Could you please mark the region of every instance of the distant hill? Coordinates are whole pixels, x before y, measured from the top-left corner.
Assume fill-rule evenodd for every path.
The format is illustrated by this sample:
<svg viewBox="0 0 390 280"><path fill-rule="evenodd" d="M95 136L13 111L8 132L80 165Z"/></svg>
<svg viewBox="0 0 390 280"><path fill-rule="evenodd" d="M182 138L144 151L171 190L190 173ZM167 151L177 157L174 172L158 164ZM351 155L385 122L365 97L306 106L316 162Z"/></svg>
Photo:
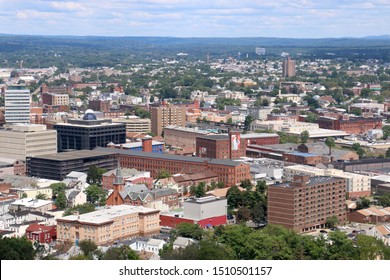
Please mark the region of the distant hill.
<svg viewBox="0 0 390 280"><path fill-rule="evenodd" d="M390 35L374 36L359 38L338 38L304 39L261 37L223 38L190 38L168 37L113 37L91 36L40 36L0 34L0 64L4 59L15 66L17 61L23 59L25 67L34 67L55 65L65 67L70 64L76 66L112 66L118 64L129 64L147 60L160 59L164 57L175 58L177 53L184 52L189 54L186 59L198 60L205 59L206 55L216 58L236 57L239 52L250 58L255 58L255 47L265 47L267 57L275 56L280 57L281 52L287 52L294 56L317 58L329 58L329 53L334 54L333 58L363 59L372 58L390 61ZM1 63L0 67L4 67Z"/></svg>

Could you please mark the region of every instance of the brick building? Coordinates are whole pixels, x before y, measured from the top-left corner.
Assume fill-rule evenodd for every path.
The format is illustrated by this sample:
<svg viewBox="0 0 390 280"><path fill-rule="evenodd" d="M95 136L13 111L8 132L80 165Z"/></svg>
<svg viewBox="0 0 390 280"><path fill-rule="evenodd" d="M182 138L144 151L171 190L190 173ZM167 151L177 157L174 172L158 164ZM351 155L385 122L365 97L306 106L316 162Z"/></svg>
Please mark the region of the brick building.
<svg viewBox="0 0 390 280"><path fill-rule="evenodd" d="M345 199L346 189L346 183L345 179L321 176L313 177L296 175L291 182L274 185L268 187L268 220L270 224L278 224L295 230L299 232L304 232L325 227L326 219L329 217L336 216L341 224L346 221L346 203Z"/></svg>
<svg viewBox="0 0 390 280"><path fill-rule="evenodd" d="M204 136L198 136L196 139L196 150L197 156L201 157L223 159L233 159L242 157L246 156L246 151L247 145L255 144L258 145L264 145L279 144L279 135L272 133L263 133L241 134L236 131L229 131L229 134L208 135Z"/></svg>
<svg viewBox="0 0 390 280"><path fill-rule="evenodd" d="M61 106L63 105L68 106L69 104L69 95L67 94L49 93L42 93L41 96L42 100L42 104L56 106Z"/></svg>
<svg viewBox="0 0 390 280"><path fill-rule="evenodd" d="M95 151L106 151L115 152L120 162L120 166L124 168L134 168L151 172L152 177L156 178L161 169L165 169L171 174L182 173L183 169L197 167L205 167L215 172L218 176L219 182L223 182L227 187L235 185L246 179L251 179L250 172L250 166L243 163L230 160L224 160L205 158L193 157L165 154L159 154L147 152L133 151L117 149L103 148L97 147Z"/></svg>
<svg viewBox="0 0 390 280"><path fill-rule="evenodd" d="M43 243L49 244L56 240L56 226L47 226L35 223L28 226L26 230L26 236L29 240L33 242L37 241L42 244Z"/></svg>
<svg viewBox="0 0 390 280"><path fill-rule="evenodd" d="M186 107L177 106L171 105L164 105L166 106L152 107L150 108L151 118L151 131L156 135L161 137L163 130L166 126L171 125L185 126L186 122Z"/></svg>
<svg viewBox="0 0 390 280"><path fill-rule="evenodd" d="M344 115L337 118L322 117L318 118L318 124L320 128L327 129L343 131L352 134L364 134L373 129L382 129L382 118L377 118L349 117L348 115Z"/></svg>
<svg viewBox="0 0 390 280"><path fill-rule="evenodd" d="M90 100L88 106L88 108L94 111L105 112L110 112L110 110L111 106L110 101L96 100Z"/></svg>
<svg viewBox="0 0 390 280"><path fill-rule="evenodd" d="M364 209L362 209L348 213L348 219L350 222L365 223L371 223L375 224L382 223L389 223L390 221L390 207L383 208L379 208L374 206Z"/></svg>
<svg viewBox="0 0 390 280"><path fill-rule="evenodd" d="M175 126L168 126L164 128L164 138L165 144L174 147L186 149L190 149L191 148L195 150L196 144L196 137L201 136L209 135L211 133L208 131L195 128L191 128Z"/></svg>

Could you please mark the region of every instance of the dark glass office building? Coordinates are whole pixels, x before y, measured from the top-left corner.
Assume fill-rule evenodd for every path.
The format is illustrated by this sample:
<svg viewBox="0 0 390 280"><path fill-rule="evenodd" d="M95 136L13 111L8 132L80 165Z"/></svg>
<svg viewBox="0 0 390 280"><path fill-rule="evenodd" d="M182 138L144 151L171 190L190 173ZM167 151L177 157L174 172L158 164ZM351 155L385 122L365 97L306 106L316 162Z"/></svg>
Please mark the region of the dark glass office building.
<svg viewBox="0 0 390 280"><path fill-rule="evenodd" d="M33 177L43 178L61 181L65 179L66 175L73 171L75 171L87 173L90 167L94 166L108 170L117 168L116 149L108 150L103 151L89 150L85 150L66 152L42 155L26 158L26 167L28 176Z"/></svg>
<svg viewBox="0 0 390 280"><path fill-rule="evenodd" d="M126 143L126 128L125 124L119 123L114 123L110 120L98 120L94 114L87 111L83 119L69 119L67 123L58 124L54 125L54 129L57 130L58 146L58 151L85 150L83 149L91 150L97 147L106 147L107 144L111 142L117 144Z"/></svg>

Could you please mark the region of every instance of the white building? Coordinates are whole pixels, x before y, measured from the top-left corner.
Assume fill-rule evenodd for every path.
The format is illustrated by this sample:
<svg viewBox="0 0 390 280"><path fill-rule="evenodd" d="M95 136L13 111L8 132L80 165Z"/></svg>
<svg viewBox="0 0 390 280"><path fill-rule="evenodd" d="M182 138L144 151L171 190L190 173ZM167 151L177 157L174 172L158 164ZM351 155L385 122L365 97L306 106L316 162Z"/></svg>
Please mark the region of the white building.
<svg viewBox="0 0 390 280"><path fill-rule="evenodd" d="M366 196L371 194L371 180L369 176L347 172L338 169L330 168L320 168L304 165L295 165L291 166L284 166L284 179L288 181L292 180L294 175L309 175L310 177L319 176L328 176L346 179L347 191L349 197L355 197Z"/></svg>
<svg viewBox="0 0 390 280"><path fill-rule="evenodd" d="M23 160L27 157L55 153L57 152L57 130L47 130L45 125L31 124L13 124L15 125L6 126L5 129L0 130L0 155L3 157Z"/></svg>
<svg viewBox="0 0 390 280"><path fill-rule="evenodd" d="M7 124L20 123L30 123L30 91L24 86L9 86L5 93L5 120Z"/></svg>

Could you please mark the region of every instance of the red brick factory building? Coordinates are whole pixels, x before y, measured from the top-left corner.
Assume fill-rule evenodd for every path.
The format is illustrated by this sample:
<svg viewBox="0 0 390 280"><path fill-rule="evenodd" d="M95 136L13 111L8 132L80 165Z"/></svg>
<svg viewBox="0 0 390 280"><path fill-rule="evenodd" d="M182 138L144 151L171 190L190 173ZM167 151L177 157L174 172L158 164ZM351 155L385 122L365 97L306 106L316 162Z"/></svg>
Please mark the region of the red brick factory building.
<svg viewBox="0 0 390 280"><path fill-rule="evenodd" d="M237 184L246 179L251 179L250 170L250 166L244 163L228 159L224 160L207 158L194 157L166 154L159 154L148 152L126 150L105 148L97 147L95 151L107 151L116 153L118 159L122 168L134 168L138 170L147 171L151 172L152 177L157 178L158 173L162 170L165 170L172 174L182 173L183 170L196 168L198 167L207 168L215 172L218 176L218 180L224 183L225 187L229 187Z"/></svg>

